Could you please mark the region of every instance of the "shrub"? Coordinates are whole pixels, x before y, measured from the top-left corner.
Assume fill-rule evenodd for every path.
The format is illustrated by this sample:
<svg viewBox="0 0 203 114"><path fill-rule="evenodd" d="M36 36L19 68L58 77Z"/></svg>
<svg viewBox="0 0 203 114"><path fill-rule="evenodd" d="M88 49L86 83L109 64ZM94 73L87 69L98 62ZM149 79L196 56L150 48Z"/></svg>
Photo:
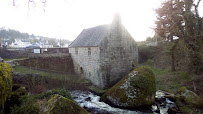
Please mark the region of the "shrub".
<svg viewBox="0 0 203 114"><path fill-rule="evenodd" d="M150 46L142 45L138 47L140 49L138 50L139 56L139 63L143 63L147 61L149 59L153 58L154 55L156 50L156 47Z"/></svg>
<svg viewBox="0 0 203 114"><path fill-rule="evenodd" d="M5 63L1 63L0 61L0 108L1 110L4 106L4 104L9 97L11 96L12 90L12 67L9 65Z"/></svg>
<svg viewBox="0 0 203 114"><path fill-rule="evenodd" d="M21 104L18 108L18 106L14 106L11 110L11 114L39 114L37 113L41 110L39 110L39 105L36 103L34 103L34 97L30 96L32 97L26 96L24 96L20 98Z"/></svg>

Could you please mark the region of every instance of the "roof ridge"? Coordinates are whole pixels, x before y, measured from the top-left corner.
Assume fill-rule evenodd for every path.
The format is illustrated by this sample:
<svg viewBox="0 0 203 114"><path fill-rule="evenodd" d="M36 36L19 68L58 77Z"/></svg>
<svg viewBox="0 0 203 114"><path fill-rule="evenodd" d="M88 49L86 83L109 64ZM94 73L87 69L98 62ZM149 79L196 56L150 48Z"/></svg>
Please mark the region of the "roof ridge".
<svg viewBox="0 0 203 114"><path fill-rule="evenodd" d="M94 28L106 26L110 26L110 24L102 24L104 25L99 25L87 28L85 28L85 30L89 29L93 29Z"/></svg>

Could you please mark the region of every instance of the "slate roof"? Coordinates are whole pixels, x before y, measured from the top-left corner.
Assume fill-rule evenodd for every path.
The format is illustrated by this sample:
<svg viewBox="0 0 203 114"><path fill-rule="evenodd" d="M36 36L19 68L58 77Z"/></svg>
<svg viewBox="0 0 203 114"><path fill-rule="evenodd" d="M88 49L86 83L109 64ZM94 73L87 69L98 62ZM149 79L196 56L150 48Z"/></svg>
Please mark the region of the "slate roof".
<svg viewBox="0 0 203 114"><path fill-rule="evenodd" d="M106 37L110 29L110 25L100 25L102 26L91 27L93 28L84 29L79 35L69 46L69 48L78 47L89 47L98 46L99 44L102 40L103 39Z"/></svg>

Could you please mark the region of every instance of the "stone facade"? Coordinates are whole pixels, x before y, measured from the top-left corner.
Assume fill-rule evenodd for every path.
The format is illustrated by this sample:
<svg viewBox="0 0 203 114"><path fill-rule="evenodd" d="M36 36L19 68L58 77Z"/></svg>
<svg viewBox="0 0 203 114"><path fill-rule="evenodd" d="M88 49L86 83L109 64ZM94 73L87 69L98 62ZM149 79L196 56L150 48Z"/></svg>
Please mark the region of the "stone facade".
<svg viewBox="0 0 203 114"><path fill-rule="evenodd" d="M111 29L110 32L106 38L101 42L99 46L100 48L100 68L102 72L103 82L104 85L102 86L109 85L111 86L117 82L130 71L131 71L133 67L137 62L138 64L138 49L134 40L128 32L121 23L117 22L118 23L112 23Z"/></svg>
<svg viewBox="0 0 203 114"><path fill-rule="evenodd" d="M98 45L90 46L92 45L84 46L78 46L70 45L69 50L73 59L74 66L75 70L75 72L85 77L85 78L90 80L93 84L102 89L111 86L117 82L130 71L131 71L133 67L137 62L138 64L138 49L134 40L122 24L121 19L119 15L117 15L114 19L111 25L109 25L108 30L108 31L102 40L99 41ZM78 41L74 41L73 43L74 45L74 42L80 42ZM87 35L87 32L83 33ZM97 34L95 33L90 33L93 34ZM95 29L97 28L92 28Z"/></svg>
<svg viewBox="0 0 203 114"><path fill-rule="evenodd" d="M85 77L86 79L90 79L91 81L94 85L99 85L97 86L101 85L100 82L99 76L100 70L99 72L100 66L99 49L98 47L89 47L90 48L91 48L91 55L88 55L88 47L80 47L81 48L69 48L69 52L70 52L73 59L74 68L76 73L80 75ZM77 49L78 52L76 54L76 49Z"/></svg>

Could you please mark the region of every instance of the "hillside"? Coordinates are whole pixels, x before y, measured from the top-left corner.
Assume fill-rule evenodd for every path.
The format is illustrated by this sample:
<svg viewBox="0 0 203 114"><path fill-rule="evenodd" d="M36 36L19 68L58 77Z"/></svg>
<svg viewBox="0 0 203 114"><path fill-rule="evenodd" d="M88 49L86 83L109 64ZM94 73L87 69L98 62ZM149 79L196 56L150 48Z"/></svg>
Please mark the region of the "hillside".
<svg viewBox="0 0 203 114"><path fill-rule="evenodd" d="M36 36L32 34L31 35L27 33L22 33L16 30L10 29L0 28L0 38L3 39L14 41L14 39L25 39L32 38L36 38Z"/></svg>
<svg viewBox="0 0 203 114"><path fill-rule="evenodd" d="M42 47L57 47L61 46L62 47L67 47L71 42L71 41L63 39L59 39L53 38L42 36L37 36L33 34L24 33L20 32L17 30L10 29L0 28L0 48L2 44L3 45L6 45L10 47L24 47L28 46L32 44L37 44Z"/></svg>

